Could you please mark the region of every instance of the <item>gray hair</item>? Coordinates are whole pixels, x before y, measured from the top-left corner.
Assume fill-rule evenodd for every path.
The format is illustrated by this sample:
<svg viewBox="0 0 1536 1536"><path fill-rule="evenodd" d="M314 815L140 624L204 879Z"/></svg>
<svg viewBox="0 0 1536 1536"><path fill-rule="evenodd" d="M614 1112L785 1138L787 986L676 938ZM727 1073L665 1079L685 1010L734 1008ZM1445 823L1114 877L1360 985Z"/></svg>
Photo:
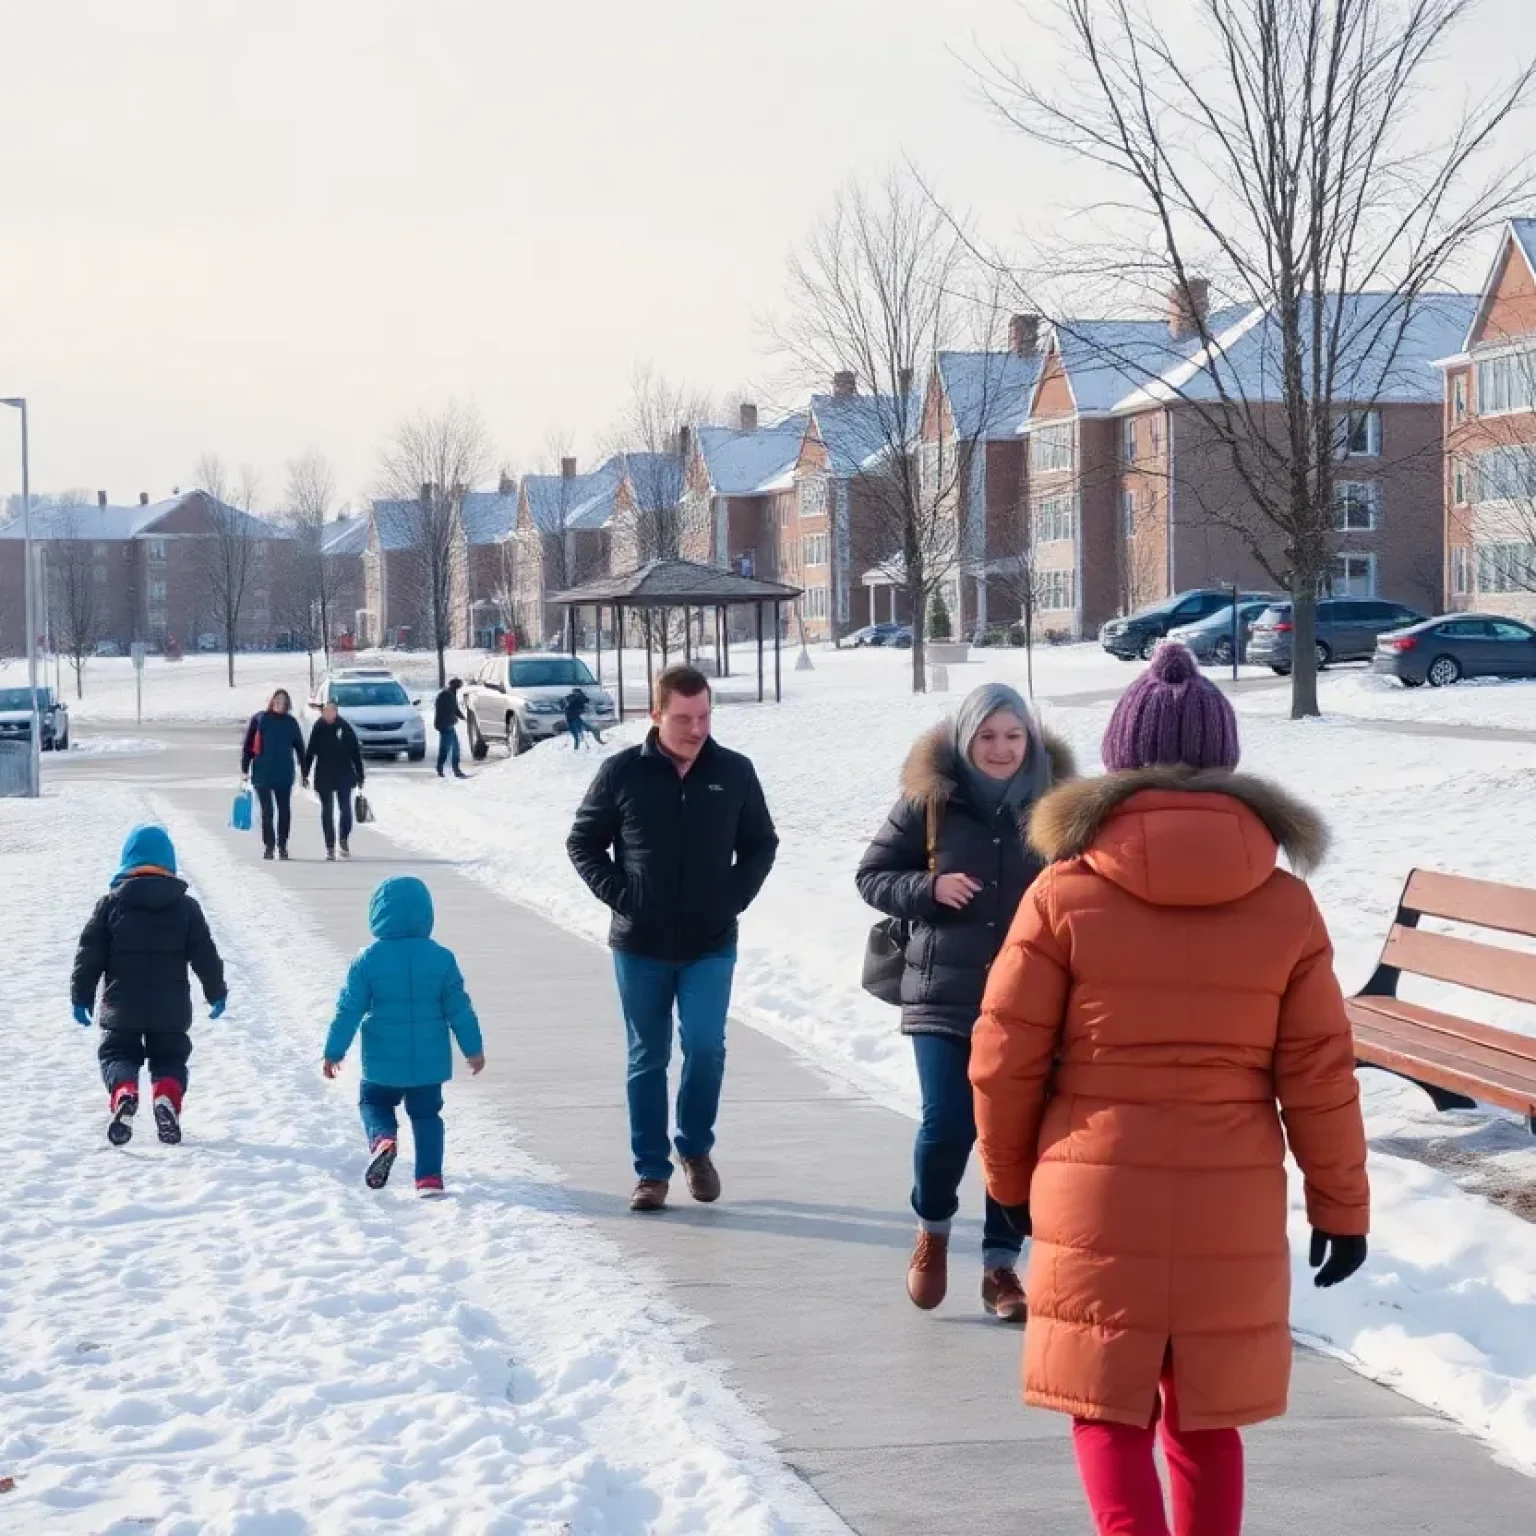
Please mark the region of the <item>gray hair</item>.
<svg viewBox="0 0 1536 1536"><path fill-rule="evenodd" d="M997 712L1006 711L1016 716L1029 734L1032 749L1039 745L1038 727L1024 698L1017 690L1005 684L993 682L981 685L969 693L961 702L951 722L953 744L962 759L968 759L972 744L985 721Z"/></svg>

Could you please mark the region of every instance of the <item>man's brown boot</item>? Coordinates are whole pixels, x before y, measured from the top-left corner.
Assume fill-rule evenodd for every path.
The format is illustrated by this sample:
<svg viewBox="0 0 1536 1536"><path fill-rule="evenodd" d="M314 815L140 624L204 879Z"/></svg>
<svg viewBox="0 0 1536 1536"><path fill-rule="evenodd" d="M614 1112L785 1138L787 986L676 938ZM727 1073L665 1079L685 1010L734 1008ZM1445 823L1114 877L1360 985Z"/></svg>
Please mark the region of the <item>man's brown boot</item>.
<svg viewBox="0 0 1536 1536"><path fill-rule="evenodd" d="M948 1234L919 1231L911 1259L907 1277L908 1294L913 1303L922 1310L936 1309L944 1299L947 1289L947 1266Z"/></svg>
<svg viewBox="0 0 1536 1536"><path fill-rule="evenodd" d="M655 1213L665 1210L669 1187L666 1180L642 1179L637 1184L630 1199L629 1210L636 1213Z"/></svg>
<svg viewBox="0 0 1536 1536"><path fill-rule="evenodd" d="M1016 1272L1011 1268L1003 1267L984 1270L982 1289L982 1298L985 1311L1006 1323L1024 1323L1027 1317L1027 1306L1025 1294Z"/></svg>
<svg viewBox="0 0 1536 1536"><path fill-rule="evenodd" d="M692 1199L701 1203L713 1203L719 1199L721 1192L721 1183L719 1174L708 1155L694 1158L684 1157L680 1159Z"/></svg>

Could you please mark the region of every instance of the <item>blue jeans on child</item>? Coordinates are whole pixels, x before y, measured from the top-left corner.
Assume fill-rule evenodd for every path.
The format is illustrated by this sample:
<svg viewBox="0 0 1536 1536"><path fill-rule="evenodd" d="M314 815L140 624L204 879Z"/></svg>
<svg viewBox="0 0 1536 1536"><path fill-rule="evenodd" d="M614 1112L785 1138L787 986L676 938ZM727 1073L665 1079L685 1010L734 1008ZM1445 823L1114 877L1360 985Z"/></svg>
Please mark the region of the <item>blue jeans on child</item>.
<svg viewBox="0 0 1536 1536"><path fill-rule="evenodd" d="M976 1137L973 1092L968 1078L970 1040L944 1034L920 1033L912 1036L923 1106L914 1151L915 1182L910 1201L924 1229L947 1233L959 1205L959 1190ZM1022 1240L1014 1231L1001 1207L988 1196L984 1202L983 1261L987 1268L1014 1267L1022 1248Z"/></svg>
<svg viewBox="0 0 1536 1536"><path fill-rule="evenodd" d="M725 1063L725 1029L736 955L734 947L681 964L614 950L614 964L628 1041L627 1093L634 1166L639 1179L668 1180L672 1175L668 1083L675 1007L683 1061L676 1111L676 1152L687 1158L707 1156L712 1149Z"/></svg>
<svg viewBox="0 0 1536 1536"><path fill-rule="evenodd" d="M365 1080L361 1084L359 1102L361 1120L371 1146L378 1137L398 1138L396 1109L403 1103L412 1127L416 1178L441 1177L444 1151L444 1128L441 1116L443 1102L441 1085L436 1084L407 1088L394 1087Z"/></svg>

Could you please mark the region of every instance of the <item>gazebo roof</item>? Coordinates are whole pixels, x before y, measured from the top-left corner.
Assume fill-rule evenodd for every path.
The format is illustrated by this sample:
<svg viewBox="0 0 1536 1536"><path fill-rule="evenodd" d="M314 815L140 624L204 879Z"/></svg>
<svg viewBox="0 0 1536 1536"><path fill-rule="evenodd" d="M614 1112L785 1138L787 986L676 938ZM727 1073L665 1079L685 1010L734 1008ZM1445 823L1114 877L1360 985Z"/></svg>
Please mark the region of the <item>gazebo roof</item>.
<svg viewBox="0 0 1536 1536"><path fill-rule="evenodd" d="M801 595L801 588L740 575L730 571L686 560L657 559L627 573L606 577L550 596L551 604L568 607L602 605L621 607L699 607L791 601Z"/></svg>

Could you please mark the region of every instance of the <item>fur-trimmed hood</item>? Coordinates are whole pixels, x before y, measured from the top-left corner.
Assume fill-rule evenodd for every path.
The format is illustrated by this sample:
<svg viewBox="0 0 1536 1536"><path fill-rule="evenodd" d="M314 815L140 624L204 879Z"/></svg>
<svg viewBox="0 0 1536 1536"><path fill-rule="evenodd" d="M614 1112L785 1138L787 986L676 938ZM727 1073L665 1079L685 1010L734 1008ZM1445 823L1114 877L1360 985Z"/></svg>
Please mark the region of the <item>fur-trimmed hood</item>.
<svg viewBox="0 0 1536 1536"><path fill-rule="evenodd" d="M945 803L953 796L960 782L960 767L948 724L946 720L924 732L913 744L903 765L900 782L901 792L912 804ZM1053 787L1076 778L1078 771L1075 756L1069 744L1036 719L1035 724L1050 763Z"/></svg>
<svg viewBox="0 0 1536 1536"><path fill-rule="evenodd" d="M1263 779L1223 770L1160 766L1099 776L1060 786L1040 801L1032 814L1029 831L1031 843L1051 863L1083 856L1107 857L1108 825L1136 795L1150 798L1135 809L1171 811L1188 818L1202 809L1221 811L1215 796L1238 802L1255 816L1270 840L1284 852L1294 872L1305 879L1322 862L1328 850L1329 832L1322 817L1288 793ZM1245 845L1242 855L1252 877L1260 873L1253 863L1260 850ZM1192 797L1187 808L1177 803L1184 797Z"/></svg>

